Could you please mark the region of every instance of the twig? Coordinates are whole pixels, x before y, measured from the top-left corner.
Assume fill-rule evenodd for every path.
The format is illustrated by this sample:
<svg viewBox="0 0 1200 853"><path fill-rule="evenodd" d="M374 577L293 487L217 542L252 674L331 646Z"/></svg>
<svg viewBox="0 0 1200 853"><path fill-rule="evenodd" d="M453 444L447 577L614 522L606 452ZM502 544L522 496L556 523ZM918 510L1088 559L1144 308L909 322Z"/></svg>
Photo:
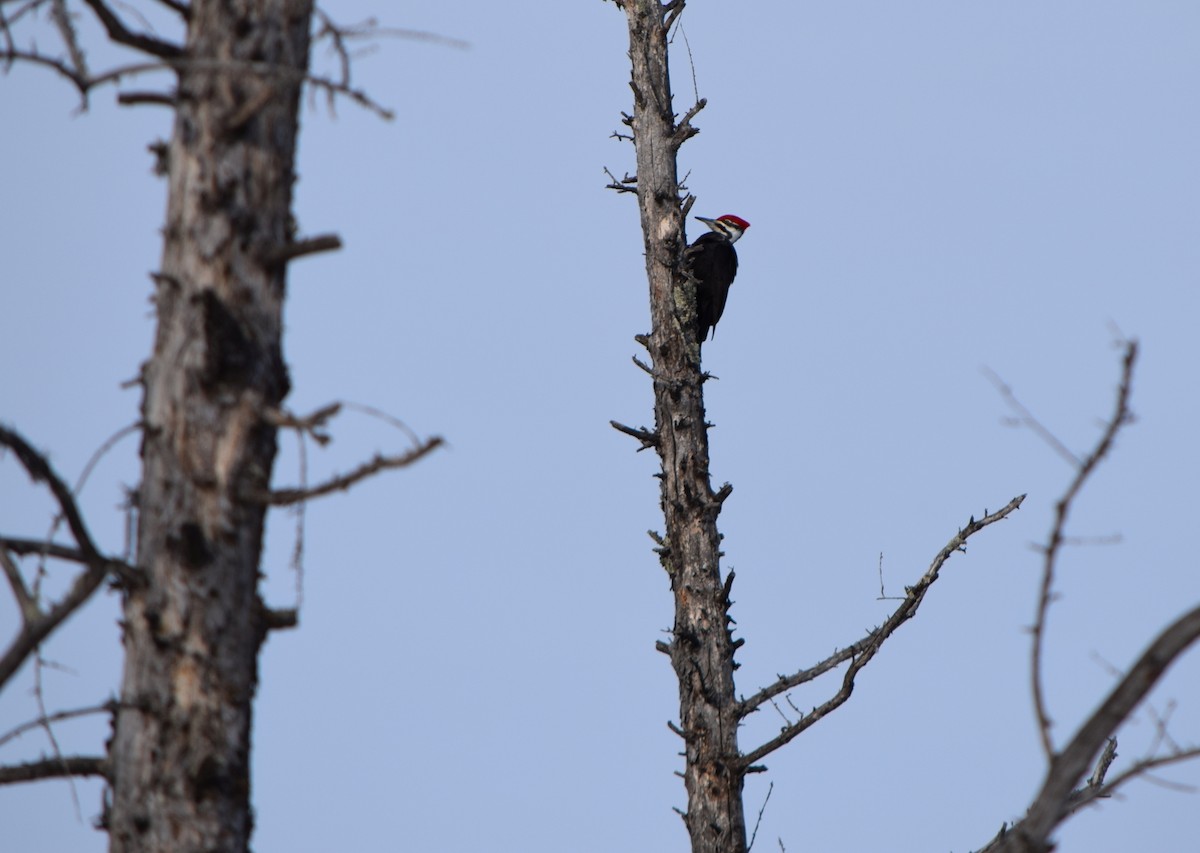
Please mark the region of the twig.
<svg viewBox="0 0 1200 853"><path fill-rule="evenodd" d="M267 412L265 420L278 427L295 429L299 434L311 436L320 445L325 446L331 439L330 435L322 429L328 422L341 411L343 404L336 401L320 408L307 416L299 416L285 410L271 410Z"/></svg>
<svg viewBox="0 0 1200 853"><path fill-rule="evenodd" d="M753 847L761 821L772 792L773 792L773 782L771 782L761 807L758 813L755 825L748 845L746 849L747 853L750 853Z"/></svg>
<svg viewBox="0 0 1200 853"><path fill-rule="evenodd" d="M880 586L880 592L877 600L898 600L899 596L886 596L883 571L883 564L884 556L883 552L880 552L878 562L878 571Z"/></svg>
<svg viewBox="0 0 1200 853"><path fill-rule="evenodd" d="M428 31L380 26L376 18L369 18L359 25L334 25L326 15L321 14L322 20L330 24L339 34L343 41L373 39L383 37L428 42L460 50L469 50L471 46L468 41ZM318 33L318 37L324 33Z"/></svg>
<svg viewBox="0 0 1200 853"><path fill-rule="evenodd" d="M294 541L291 559L291 568L294 574L295 611L297 615L304 603L304 556L307 502L302 501L294 507L295 519ZM298 432L298 466L299 488L308 489L308 452L305 432ZM316 438L317 434L313 431L312 436L320 443L320 439Z"/></svg>
<svg viewBox="0 0 1200 853"><path fill-rule="evenodd" d="M51 6L51 18L55 24L66 47L73 68L83 77L88 77L88 70L85 56L78 42L78 37L70 14L67 9L66 0L54 0Z"/></svg>
<svg viewBox="0 0 1200 853"><path fill-rule="evenodd" d="M415 446L420 444L421 440L413 430L402 420L378 408L365 404L347 401L342 404L347 409L359 412L382 421L391 425L406 435L411 444Z"/></svg>
<svg viewBox="0 0 1200 853"><path fill-rule="evenodd" d="M314 42L326 37L330 39L333 51L338 55L341 72L341 79L343 83L349 83L351 67L349 52L345 45L345 29L334 24L325 12L315 7L314 12L321 22L321 28L313 37Z"/></svg>
<svg viewBox="0 0 1200 853"><path fill-rule="evenodd" d="M113 700L96 705L56 712L48 716L40 716L17 726L0 736L0 747L28 731L51 723L104 712L114 713L121 704Z"/></svg>
<svg viewBox="0 0 1200 853"><path fill-rule="evenodd" d="M286 506L326 495L336 491L345 490L364 479L385 470L404 467L413 464L444 443L443 438L435 437L428 440L406 453L398 456L388 456L378 455L347 474L336 476L317 486L309 488L297 488L273 490L259 498L263 502L273 506Z"/></svg>
<svg viewBox="0 0 1200 853"><path fill-rule="evenodd" d="M358 25L336 25L324 11L316 8L315 13L321 23L321 27L313 36L314 43L328 37L333 53L337 56L340 74L327 89L329 96L329 106L332 111L334 94L339 93L346 95L390 121L393 114L389 111L379 111L371 101L360 101L351 86L352 55L347 43L353 40L371 40L383 37L390 37L432 42L458 49L466 49L470 46L464 41L424 31L380 27L375 19L371 18Z"/></svg>
<svg viewBox="0 0 1200 853"><path fill-rule="evenodd" d="M58 761L62 761L64 757L57 737L51 725L45 701L43 673L46 664L39 646L35 651L34 662L34 685L33 692L38 710L38 726L44 730L53 752L53 758ZM82 822L82 809L73 776L69 776L68 783L73 806L77 820Z"/></svg>
<svg viewBox="0 0 1200 853"><path fill-rule="evenodd" d="M119 429L106 439L89 458L75 484L72 492L77 496L82 491L95 468L102 459L118 444L126 437L142 429L142 421L136 421Z"/></svg>
<svg viewBox="0 0 1200 853"><path fill-rule="evenodd" d="M1006 402L1018 415L1017 423L1031 429L1060 456L1073 467L1077 467L1080 463L1079 458L1043 424L1031 412L1015 395L1011 387L1004 382L1001 377L989 368L984 367L983 372L1004 398Z"/></svg>

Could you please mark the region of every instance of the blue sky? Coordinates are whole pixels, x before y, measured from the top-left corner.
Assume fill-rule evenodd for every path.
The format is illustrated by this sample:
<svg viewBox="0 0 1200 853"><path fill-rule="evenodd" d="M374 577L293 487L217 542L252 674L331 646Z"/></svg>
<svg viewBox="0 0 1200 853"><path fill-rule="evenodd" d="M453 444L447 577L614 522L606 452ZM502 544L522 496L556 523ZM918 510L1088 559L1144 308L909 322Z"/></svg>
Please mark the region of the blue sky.
<svg viewBox="0 0 1200 853"><path fill-rule="evenodd" d="M1122 540L1065 552L1048 637L1049 704L1060 742L1113 683L1106 665L1127 666L1160 627L1200 599L1196 554L1200 339L1199 6L1184 2L692 3L683 17L704 109L680 160L700 215L740 214L753 225L739 245L741 268L715 341L704 348L715 482L735 485L720 520L735 593L744 694L857 638L890 611L877 597L880 553L890 592L914 581L965 519L1028 491L1025 507L954 557L923 607L864 672L850 704L774 756L746 788L751 821L774 781L757 844L763 849L924 851L977 848L1025 808L1043 773L1029 697L1028 645L1042 541L1071 470L1031 433L1005 424L1010 413L981 368L994 369L1071 449L1087 450L1111 408L1119 368L1113 326L1143 343L1132 405L1138 417L1078 504L1070 533ZM632 170L633 149L607 138L630 105L624 17L611 3L335 3L329 11L342 22L367 18L468 40L470 51L392 39L355 64L356 81L398 114L390 124L343 102L333 117L319 98L305 112L295 210L303 233L340 232L346 249L293 265L285 344L299 413L338 399L373 405L449 445L418 466L309 507L301 630L271 636L264 650L255 734L256 850L686 851L677 742L665 724L677 715L674 675L653 644L671 624L671 595L644 531L661 528L655 460L607 424L652 422L650 383L629 361L649 323L636 205L603 189L605 173ZM166 110L117 108L108 90L81 116L71 89L47 72L17 67L0 82L4 335L0 337L0 417L32 438L73 479L105 437L137 417L138 394L120 388L149 352L153 327L148 300L165 196L144 146L170 131ZM1060 850L1190 849L1200 828L1195 796L1141 782L1066 827ZM7 846L30 853L101 850L98 784L78 784L84 821L76 821L68 787L57 782L0 791ZM115 599L99 600L49 646L45 694L52 708L86 706L114 691L119 671ZM102 462L82 498L98 539L119 551L121 489L137 478L135 439ZM313 479L403 446L405 437L379 421L348 411L330 448L309 453ZM1152 702L1180 742L1200 742L1200 673L1195 653L1176 666ZM35 536L49 525L49 504L8 457L0 461L3 531ZM278 607L294 602L293 518L282 511L270 521L265 594ZM0 730L37 714L27 677L0 696ZM55 730L66 752L101 750L106 726L82 721ZM1121 735L1120 762L1137 758L1155 738L1154 717L1142 711ZM677 39L673 79L680 113L693 102L692 70ZM34 757L48 748L36 734L0 749L0 762ZM780 720L763 713L743 730L744 749L772 736ZM296 482L296 444L285 440L275 480ZM837 689L821 682L792 696L807 708ZM1195 766L1161 773L1169 781L1200 785Z"/></svg>

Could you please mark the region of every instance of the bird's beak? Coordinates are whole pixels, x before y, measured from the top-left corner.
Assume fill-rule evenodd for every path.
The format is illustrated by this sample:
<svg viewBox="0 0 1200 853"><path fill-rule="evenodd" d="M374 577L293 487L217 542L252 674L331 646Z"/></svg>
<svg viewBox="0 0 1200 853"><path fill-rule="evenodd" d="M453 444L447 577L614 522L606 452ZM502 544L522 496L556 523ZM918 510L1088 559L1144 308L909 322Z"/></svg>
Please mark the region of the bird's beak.
<svg viewBox="0 0 1200 853"><path fill-rule="evenodd" d="M717 225L714 219L697 216L695 219L707 225L712 230L724 233L720 226Z"/></svg>

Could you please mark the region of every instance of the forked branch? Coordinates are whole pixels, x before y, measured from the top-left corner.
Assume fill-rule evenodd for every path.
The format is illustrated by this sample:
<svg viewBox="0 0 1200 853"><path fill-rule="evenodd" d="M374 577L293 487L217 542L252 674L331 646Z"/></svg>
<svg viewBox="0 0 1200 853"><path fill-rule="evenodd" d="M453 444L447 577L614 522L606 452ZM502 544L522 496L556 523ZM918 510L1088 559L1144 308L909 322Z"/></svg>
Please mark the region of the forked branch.
<svg viewBox="0 0 1200 853"><path fill-rule="evenodd" d="M1126 782L1154 768L1200 755L1200 749L1187 749L1141 762L1102 786L1077 787L1111 736L1143 701L1171 664L1200 638L1200 606L1185 614L1161 632L1068 743L1052 760L1042 786L1023 820L985 846L984 851L1047 851L1051 849L1051 835L1066 818L1084 804L1110 793Z"/></svg>
<svg viewBox="0 0 1200 853"><path fill-rule="evenodd" d="M943 565L957 552L965 552L967 540L982 529L1009 516L1021 506L1025 494L1014 498L1001 509L977 520L973 517L938 553L925 573L915 585L907 588L904 600L881 626L871 631L863 638L830 656L813 667L787 675L740 703L740 716L745 717L773 698L800 684L811 680L848 660L850 664L843 677L841 687L835 695L796 721L784 727L780 734L745 754L741 760L741 768L747 773L760 760L785 744L847 701L853 690L857 674L871 661L882 645L899 627L915 615L929 589L938 578Z"/></svg>
<svg viewBox="0 0 1200 853"><path fill-rule="evenodd" d="M346 98L386 120L394 119L394 113L373 99L364 89L352 87L347 74L331 77L313 74L273 63L188 56L179 46L128 30L108 5L100 0L85 0L95 13L114 42L130 47L154 59L121 64L100 73L92 73L84 61L73 27L65 17L66 25L60 24L60 35L67 49L67 58L61 58L44 52L35 46L28 48L18 46L12 28L15 18L0 17L0 62L9 65L18 61L50 68L71 82L82 98L81 109L86 109L88 95L97 88L151 72L173 71L178 74L211 72L253 75L265 80L298 85L303 83L325 94L331 103L338 96ZM342 37L390 36L434 39L434 35L415 32L363 28L344 32ZM127 104L151 103L173 105L176 99L171 93L129 93L121 102ZM463 45L450 39L440 40L458 48Z"/></svg>
<svg viewBox="0 0 1200 853"><path fill-rule="evenodd" d="M0 659L0 688L8 681L45 638L92 596L111 571L126 575L133 570L121 561L111 559L100 553L90 534L70 489L42 454L36 451L21 435L0 425L0 446L10 448L34 483L44 483L55 499L77 545L77 551L46 543L41 552L82 563L85 567L64 597L47 610L43 610L32 597L22 581L19 571L9 555L21 551L30 540L2 540L6 551L3 567L22 615L22 626Z"/></svg>
<svg viewBox="0 0 1200 853"><path fill-rule="evenodd" d="M1200 747L1177 747L1170 738L1163 738L1171 748L1166 754L1147 756L1108 781L1108 769L1116 757L1115 733L1143 702L1170 666L1200 639L1200 606L1184 614L1160 633L1060 751L1055 751L1050 735L1050 718L1045 706L1041 668L1047 612L1052 596L1057 557L1067 539L1064 531L1073 503L1091 474L1110 451L1121 428L1132 420L1129 403L1138 348L1135 340L1124 343L1121 378L1113 411L1094 449L1077 463L1077 472L1056 506L1054 522L1044 549L1043 571L1033 634L1031 669L1035 708L1042 747L1048 758L1047 776L1023 819L1012 827L1006 827L981 850L990 853L1021 853L1052 850L1052 835L1068 816L1097 799L1110 796L1125 783L1156 768L1200 757ZM1021 406L1026 423L1032 416ZM1084 782L1084 776L1094 766L1093 775ZM1062 446L1056 439L1050 443L1057 449Z"/></svg>

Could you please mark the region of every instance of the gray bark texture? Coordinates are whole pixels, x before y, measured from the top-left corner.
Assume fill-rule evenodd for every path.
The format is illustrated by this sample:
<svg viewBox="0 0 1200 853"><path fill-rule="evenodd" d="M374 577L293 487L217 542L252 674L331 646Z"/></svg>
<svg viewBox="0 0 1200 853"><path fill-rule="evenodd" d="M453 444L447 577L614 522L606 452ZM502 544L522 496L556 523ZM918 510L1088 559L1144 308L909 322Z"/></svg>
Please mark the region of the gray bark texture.
<svg viewBox="0 0 1200 853"><path fill-rule="evenodd" d="M660 556L676 600L672 640L667 647L680 687L680 727L686 747L684 777L688 800L685 818L693 853L744 853L747 844L742 796L744 771L737 744L738 712L733 680L735 643L730 632L728 587L721 581L720 542L716 521L729 486L714 494L710 484L708 443L698 347L695 342L695 286L683 272L684 218L675 160L680 144L694 132L686 120L675 122L667 60L667 33L683 2L662 5L656 0L626 0L622 5L628 17L634 108L631 124L637 155L637 189L650 291L652 330L647 343L652 357L657 449L661 460L661 499L666 531Z"/></svg>
<svg viewBox="0 0 1200 853"><path fill-rule="evenodd" d="M252 829L249 765L252 702L257 684L257 656L267 628L258 586L266 494L276 451L276 430L265 419L289 391L280 338L286 271L281 252L288 242L300 89L308 64L312 0L194 0L190 7L186 47L178 66L179 87L173 136L169 148L169 194L161 271L156 276L157 332L153 355L144 368L143 438L137 563L145 579L126 591L124 602L125 665L121 702L110 750L111 800L106 816L112 851L246 851Z"/></svg>

